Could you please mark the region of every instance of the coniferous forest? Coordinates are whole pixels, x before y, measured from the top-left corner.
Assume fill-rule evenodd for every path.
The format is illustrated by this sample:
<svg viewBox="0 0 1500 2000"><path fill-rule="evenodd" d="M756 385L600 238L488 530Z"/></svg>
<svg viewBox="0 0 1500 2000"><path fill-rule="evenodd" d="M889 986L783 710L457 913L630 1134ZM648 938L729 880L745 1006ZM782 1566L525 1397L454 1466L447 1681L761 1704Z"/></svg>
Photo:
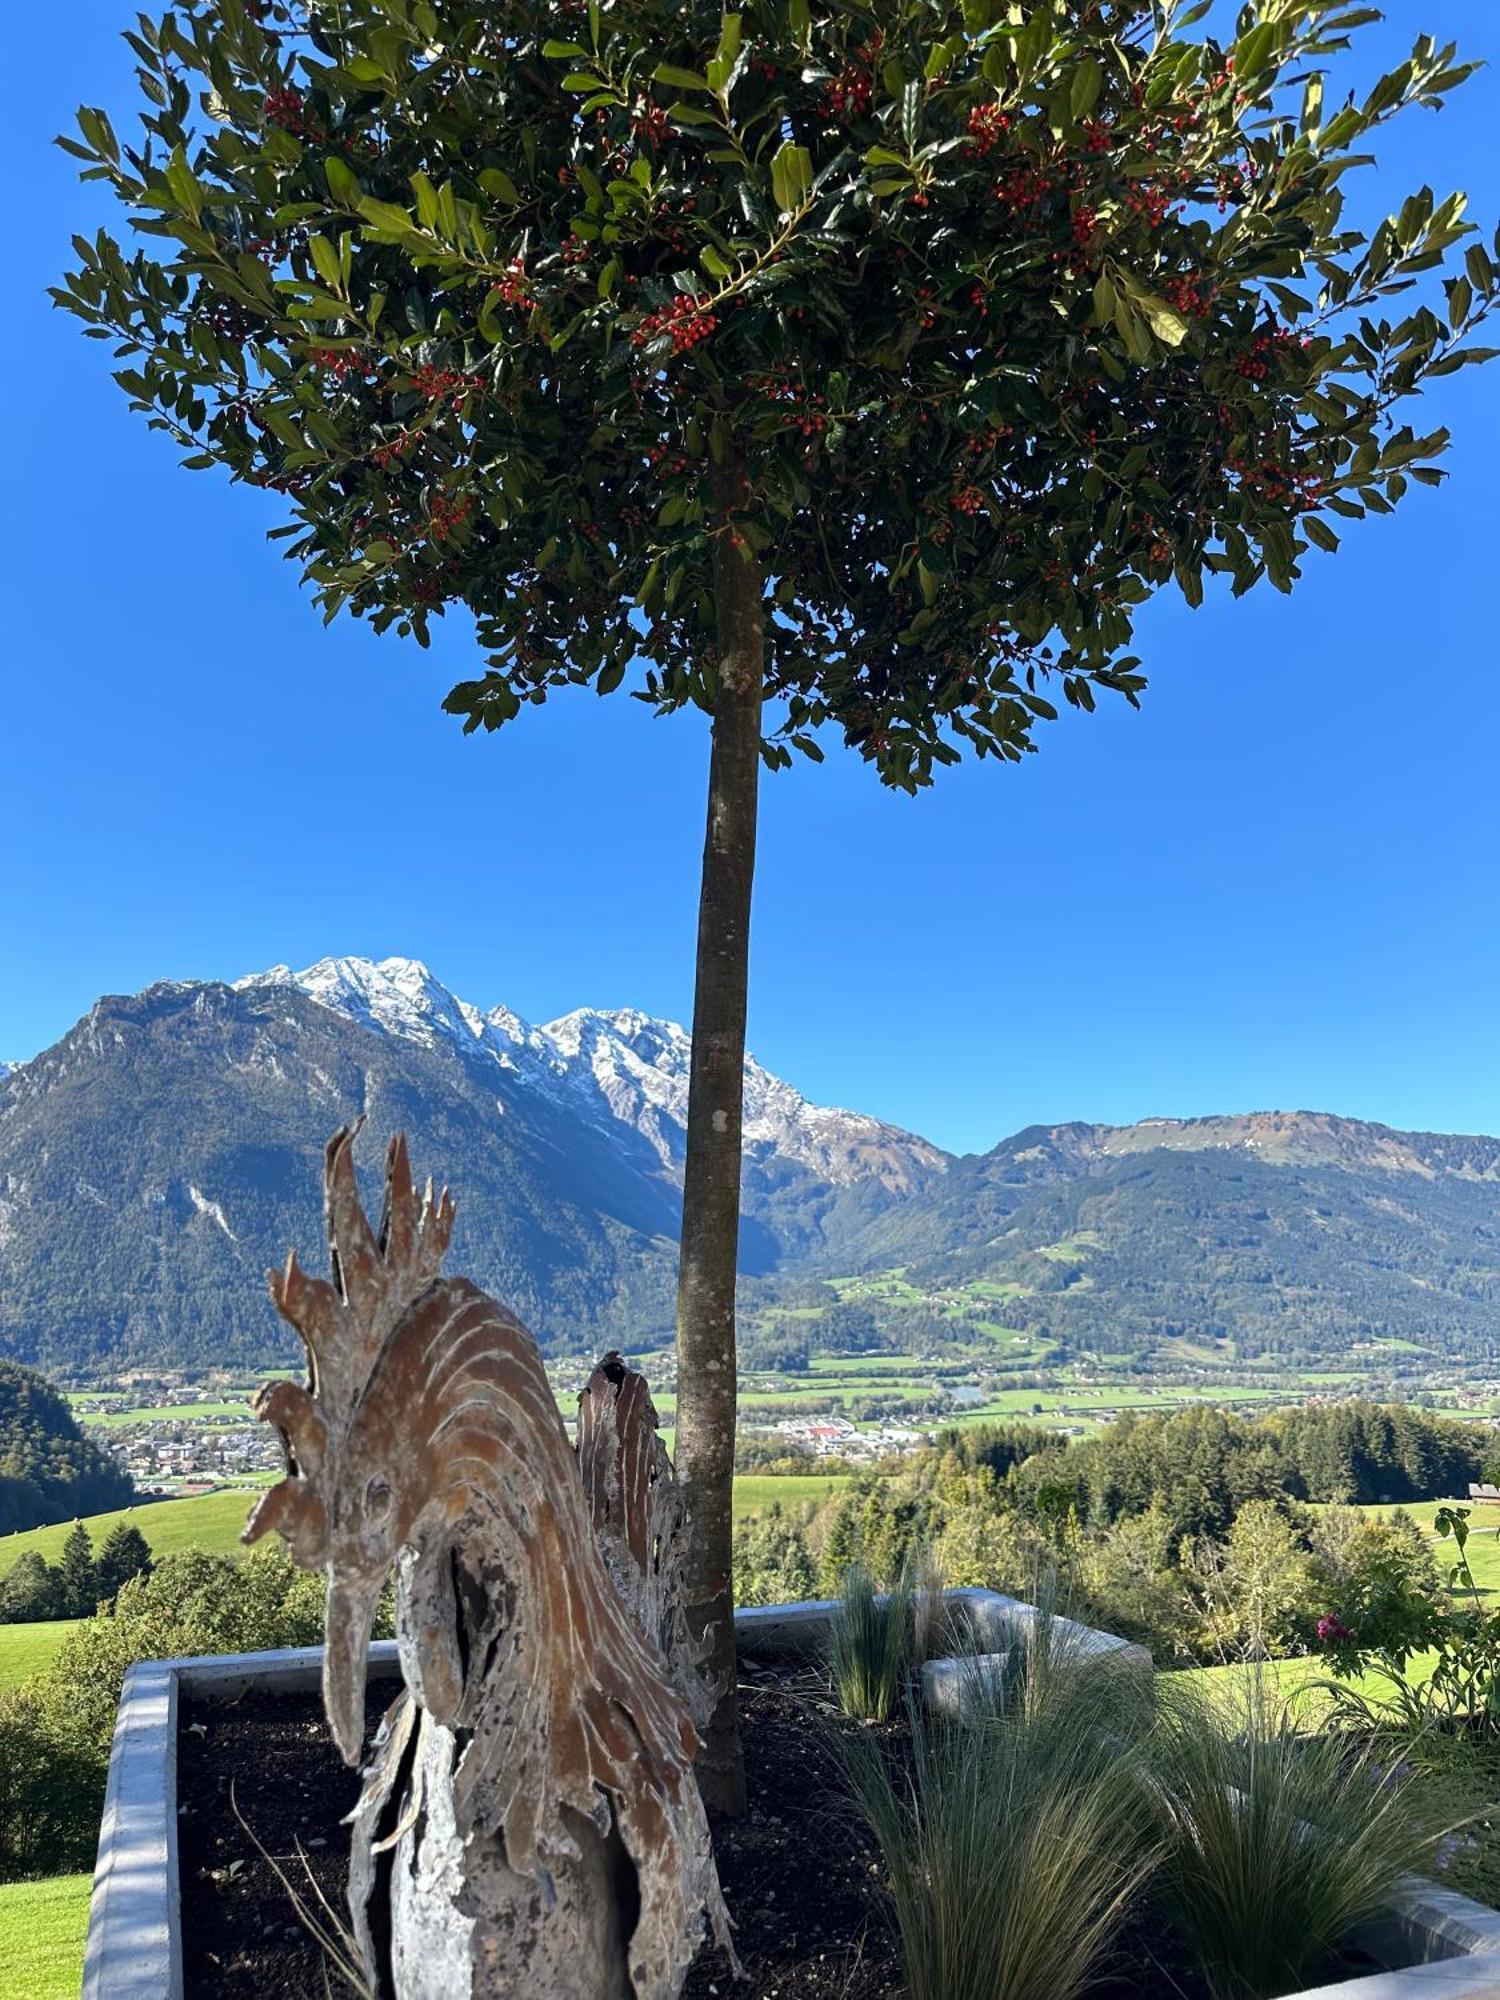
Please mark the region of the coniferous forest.
<svg viewBox="0 0 1500 2000"><path fill-rule="evenodd" d="M8 1533L125 1506L134 1497L131 1479L105 1451L85 1437L64 1399L38 1374L14 1363L0 1359L0 1533Z"/></svg>

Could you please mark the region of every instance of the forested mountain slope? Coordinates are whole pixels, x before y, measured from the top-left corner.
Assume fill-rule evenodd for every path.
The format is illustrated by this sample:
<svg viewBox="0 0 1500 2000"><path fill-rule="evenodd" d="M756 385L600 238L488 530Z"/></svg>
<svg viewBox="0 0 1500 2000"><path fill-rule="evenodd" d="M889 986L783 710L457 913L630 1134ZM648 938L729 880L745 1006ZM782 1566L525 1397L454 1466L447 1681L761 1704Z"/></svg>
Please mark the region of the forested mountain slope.
<svg viewBox="0 0 1500 2000"><path fill-rule="evenodd" d="M0 1535L126 1505L134 1493L130 1478L105 1451L84 1436L65 1401L41 1376L14 1363L0 1360Z"/></svg>

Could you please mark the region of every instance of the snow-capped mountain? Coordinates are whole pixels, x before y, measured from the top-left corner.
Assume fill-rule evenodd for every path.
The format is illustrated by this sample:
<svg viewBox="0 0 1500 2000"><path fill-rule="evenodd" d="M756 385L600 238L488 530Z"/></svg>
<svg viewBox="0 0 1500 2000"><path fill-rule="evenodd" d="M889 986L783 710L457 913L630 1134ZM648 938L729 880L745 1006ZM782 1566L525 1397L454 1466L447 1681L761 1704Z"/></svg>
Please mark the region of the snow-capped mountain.
<svg viewBox="0 0 1500 2000"><path fill-rule="evenodd" d="M444 1041L466 1058L494 1061L522 1086L597 1121L625 1125L645 1140L669 1174L678 1174L684 1153L691 1041L683 1026L633 1010L581 1009L536 1027L502 1005L485 1011L453 994L420 960L394 957L377 962L358 957L326 958L299 972L282 965L236 982L240 990L293 985L314 1001L360 1024L430 1047ZM794 1087L746 1056L744 1142L753 1159L791 1162L839 1188L872 1179L894 1194L908 1192L945 1167L948 1157L930 1143L864 1114L810 1104Z"/></svg>
<svg viewBox="0 0 1500 2000"><path fill-rule="evenodd" d="M458 997L417 960L336 958L296 971L280 966L236 983L162 982L137 995L104 997L53 1047L0 1079L0 1347L69 1368L101 1359L169 1366L220 1358L260 1364L278 1350L262 1274L292 1246L319 1262L321 1152L329 1133L359 1114L367 1120L358 1155L372 1182L391 1132L406 1130L416 1168L452 1185L459 1208L451 1264L508 1301L548 1346L650 1344L671 1337L690 1042L683 1028L633 1012L582 1011L538 1028L499 1004L486 1011ZM820 1255L948 1165L936 1148L867 1116L809 1105L794 1088L750 1063L741 1268L759 1278Z"/></svg>
<svg viewBox="0 0 1500 2000"><path fill-rule="evenodd" d="M294 1245L313 1269L324 1263L320 1190L324 1142L341 1123L364 1116L358 1163L373 1205L386 1140L405 1130L417 1171L451 1185L459 1214L449 1264L506 1301L552 1350L658 1345L671 1338L690 1043L682 1026L632 1010L582 1010L541 1025L460 999L416 960L343 958L256 974L238 983L162 982L132 996L104 996L49 1050L0 1070L0 1351L59 1370L261 1365L293 1354L267 1300L263 1273ZM1246 1353L1379 1353L1383 1339L1457 1355L1492 1356L1500 1301L1500 1138L1407 1132L1310 1111L1028 1127L985 1154L959 1159L865 1114L819 1106L749 1059L740 1264L769 1338L784 1337L783 1300L834 1302L823 1278L901 1268L910 1290L886 1333L924 1345L953 1336L955 1301L968 1297L975 1338L1003 1324L1082 1351L1143 1352L1159 1339L1238 1341ZM859 1309L839 1299L842 1337L869 1337Z"/></svg>

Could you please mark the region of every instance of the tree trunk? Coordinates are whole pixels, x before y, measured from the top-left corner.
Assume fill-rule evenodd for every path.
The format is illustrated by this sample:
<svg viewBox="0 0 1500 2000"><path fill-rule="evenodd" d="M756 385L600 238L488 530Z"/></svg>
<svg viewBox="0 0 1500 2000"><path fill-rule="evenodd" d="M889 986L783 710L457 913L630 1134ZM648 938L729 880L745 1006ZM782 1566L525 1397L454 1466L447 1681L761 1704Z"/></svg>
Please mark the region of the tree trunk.
<svg viewBox="0 0 1500 2000"><path fill-rule="evenodd" d="M731 1516L736 1414L735 1298L741 1176L741 1137L750 914L755 849L763 687L763 588L758 562L733 525L747 493L744 469L732 455L713 475L719 528L714 566L718 643L718 684L714 702L707 824L700 894L677 1317L676 1462L689 1510L685 1592L692 1629L703 1645L705 1670L716 1684L716 1700L697 1767L705 1803L726 1814L744 1812L745 1790L735 1685Z"/></svg>

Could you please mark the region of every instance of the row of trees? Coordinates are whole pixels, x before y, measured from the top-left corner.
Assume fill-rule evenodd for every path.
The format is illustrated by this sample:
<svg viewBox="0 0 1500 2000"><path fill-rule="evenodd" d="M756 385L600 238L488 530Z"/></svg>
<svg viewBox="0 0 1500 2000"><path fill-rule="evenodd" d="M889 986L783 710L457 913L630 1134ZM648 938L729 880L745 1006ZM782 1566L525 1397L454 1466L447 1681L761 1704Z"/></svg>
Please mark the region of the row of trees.
<svg viewBox="0 0 1500 2000"><path fill-rule="evenodd" d="M38 1551L28 1551L17 1559L0 1583L0 1624L86 1617L110 1602L131 1579L151 1572L152 1553L141 1531L131 1523L119 1522L110 1530L96 1556L89 1531L81 1520L68 1532L58 1564L49 1563Z"/></svg>
<svg viewBox="0 0 1500 2000"><path fill-rule="evenodd" d="M766 1602L836 1590L851 1563L891 1580L917 1551L930 1551L947 1581L1031 1594L1042 1576L1053 1573L1084 1616L1150 1645L1161 1661L1216 1658L1248 1651L1274 1655L1314 1645L1319 1618L1336 1609L1347 1621L1391 1586L1437 1588L1428 1541L1408 1515L1376 1520L1347 1503L1448 1497L1476 1475L1487 1434L1413 1411L1358 1405L1282 1413L1251 1422L1206 1409L1122 1421L1080 1445L1021 1426L953 1432L893 1474L860 1477L836 1500L799 1516L777 1508L742 1528L737 1546L737 1587L746 1602Z"/></svg>

